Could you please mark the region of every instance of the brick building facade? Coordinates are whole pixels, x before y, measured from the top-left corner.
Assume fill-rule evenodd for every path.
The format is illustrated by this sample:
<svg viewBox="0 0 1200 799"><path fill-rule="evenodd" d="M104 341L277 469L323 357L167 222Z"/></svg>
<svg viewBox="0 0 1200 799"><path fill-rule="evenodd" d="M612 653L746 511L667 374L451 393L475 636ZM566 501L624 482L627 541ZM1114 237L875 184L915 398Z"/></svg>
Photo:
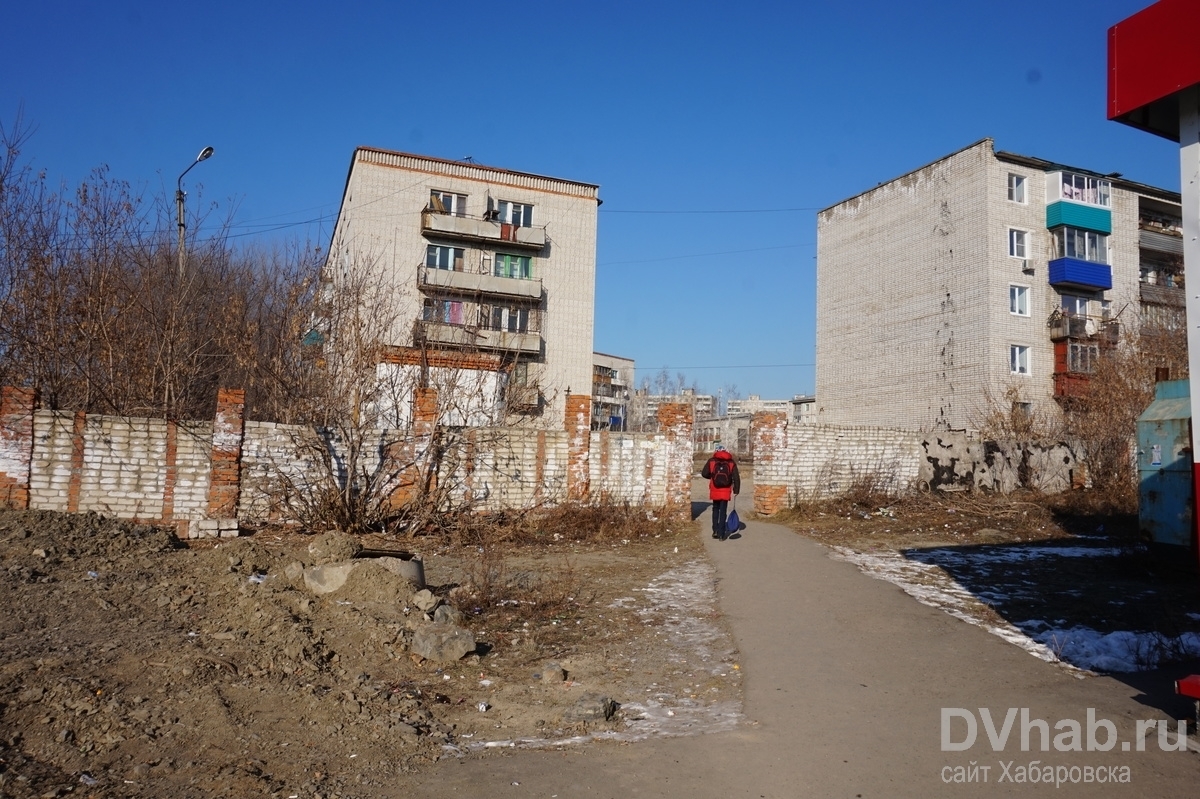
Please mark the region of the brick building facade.
<svg viewBox="0 0 1200 799"><path fill-rule="evenodd" d="M988 138L944 158L821 211L818 217L817 357L817 421L824 424L875 425L924 430L974 428L996 406L1055 416L1062 401L1082 394L1101 348L1117 345L1122 326L1136 327L1144 317L1177 324L1183 305L1179 194L1044 160L996 151Z"/></svg>
<svg viewBox="0 0 1200 799"><path fill-rule="evenodd" d="M456 161L362 147L355 149L324 275L331 296L367 275L382 282L380 315L389 317L388 343L394 348L380 372L382 378L426 369L420 384L436 385L447 397L455 384L470 404L458 410L463 424L530 422L540 427L562 427L567 393L586 393L591 385L598 186ZM429 367L430 352L442 365ZM475 376L467 382L460 378L464 372ZM399 394L410 396L410 384Z"/></svg>

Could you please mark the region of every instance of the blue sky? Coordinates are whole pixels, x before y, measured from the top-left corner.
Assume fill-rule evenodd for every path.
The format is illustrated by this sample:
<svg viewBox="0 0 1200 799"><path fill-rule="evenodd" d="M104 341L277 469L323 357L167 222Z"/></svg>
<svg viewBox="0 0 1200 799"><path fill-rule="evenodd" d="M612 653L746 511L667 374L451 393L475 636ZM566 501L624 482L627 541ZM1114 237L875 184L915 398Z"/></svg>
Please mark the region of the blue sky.
<svg viewBox="0 0 1200 799"><path fill-rule="evenodd" d="M376 146L601 184L594 348L638 360L639 380L665 367L712 393L727 387L776 399L814 391L815 211L990 135L1001 148L1178 190L1177 145L1105 120L1106 30L1151 0L1081 0L789 2L569 3L208 2L200 4L42 0L9 8L0 60L0 121L10 126L19 108L36 129L25 154L56 181L74 184L100 164L149 194L165 191L204 145L217 151L185 178L190 201L216 207L214 218L233 214L236 235L266 244L289 237L327 245L354 146Z"/></svg>

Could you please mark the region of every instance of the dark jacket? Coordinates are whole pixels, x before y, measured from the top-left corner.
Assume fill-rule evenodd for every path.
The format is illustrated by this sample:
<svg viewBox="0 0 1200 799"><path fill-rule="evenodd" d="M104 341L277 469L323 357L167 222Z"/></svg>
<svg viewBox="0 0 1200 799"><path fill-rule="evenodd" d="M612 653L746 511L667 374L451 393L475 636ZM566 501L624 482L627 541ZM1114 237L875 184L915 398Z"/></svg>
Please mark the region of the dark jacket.
<svg viewBox="0 0 1200 799"><path fill-rule="evenodd" d="M709 492L711 500L730 500L732 496L740 493L740 475L733 457L727 450L717 450L706 463L701 472L702 477L709 480ZM727 460L733 464L732 477L732 487L719 488L713 485L712 479L714 472L714 463L718 460Z"/></svg>

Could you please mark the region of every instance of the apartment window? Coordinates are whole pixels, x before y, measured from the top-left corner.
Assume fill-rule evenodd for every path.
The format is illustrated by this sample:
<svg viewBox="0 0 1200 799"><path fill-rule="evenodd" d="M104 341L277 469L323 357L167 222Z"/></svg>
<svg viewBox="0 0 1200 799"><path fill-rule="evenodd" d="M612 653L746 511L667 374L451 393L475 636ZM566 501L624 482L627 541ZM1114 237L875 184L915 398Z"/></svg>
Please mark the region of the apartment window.
<svg viewBox="0 0 1200 799"><path fill-rule="evenodd" d="M1019 316L1029 316L1029 286L1010 284L1009 291L1010 313Z"/></svg>
<svg viewBox="0 0 1200 799"><path fill-rule="evenodd" d="M498 206L499 221L505 223L520 227L532 227L533 205L523 204L506 201L499 201Z"/></svg>
<svg viewBox="0 0 1200 799"><path fill-rule="evenodd" d="M423 303L422 315L423 321L437 322L460 325L464 323L464 304L459 301L426 298Z"/></svg>
<svg viewBox="0 0 1200 799"><path fill-rule="evenodd" d="M1091 262L1108 264L1107 235L1081 229L1069 227L1059 227L1052 232L1057 256L1074 258Z"/></svg>
<svg viewBox="0 0 1200 799"><path fill-rule="evenodd" d="M441 213L462 217L466 215L466 195L436 190L431 190L430 201L430 210Z"/></svg>
<svg viewBox="0 0 1200 799"><path fill-rule="evenodd" d="M1022 204L1026 204L1026 179L1024 176L1010 173L1008 176L1007 199L1013 202Z"/></svg>
<svg viewBox="0 0 1200 799"><path fill-rule="evenodd" d="M1011 257L1025 259L1027 258L1027 232L1022 230L1014 229L1009 229L1008 234L1008 253Z"/></svg>
<svg viewBox="0 0 1200 799"><path fill-rule="evenodd" d="M530 256L524 256L496 253L494 261L494 276L527 279L532 278L532 260Z"/></svg>
<svg viewBox="0 0 1200 799"><path fill-rule="evenodd" d="M1029 347L1020 345L1010 345L1010 370L1013 375L1030 375L1029 358Z"/></svg>
<svg viewBox="0 0 1200 799"><path fill-rule="evenodd" d="M464 268L465 251L463 248L431 244L427 246L427 256L426 267L462 272Z"/></svg>
<svg viewBox="0 0 1200 799"><path fill-rule="evenodd" d="M526 306L510 305L486 305L480 305L480 326L485 329L494 331L514 333L524 333L530 331L530 308Z"/></svg>
<svg viewBox="0 0 1200 799"><path fill-rule="evenodd" d="M1061 177L1061 198L1106 207L1110 206L1111 183L1104 179L1072 173L1062 172Z"/></svg>
<svg viewBox="0 0 1200 799"><path fill-rule="evenodd" d="M1070 372L1085 373L1091 373L1095 371L1099 357L1099 346L1095 344L1079 343L1072 342L1069 346L1068 357L1068 367Z"/></svg>

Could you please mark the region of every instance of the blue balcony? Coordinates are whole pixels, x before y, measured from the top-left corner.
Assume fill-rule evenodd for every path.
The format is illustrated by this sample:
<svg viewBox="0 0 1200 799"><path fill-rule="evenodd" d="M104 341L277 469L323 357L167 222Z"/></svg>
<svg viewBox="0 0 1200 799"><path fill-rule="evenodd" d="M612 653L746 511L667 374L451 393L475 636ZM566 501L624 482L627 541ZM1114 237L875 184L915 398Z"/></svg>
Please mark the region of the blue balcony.
<svg viewBox="0 0 1200 799"><path fill-rule="evenodd" d="M1086 261L1074 258L1064 257L1050 261L1048 267L1050 285L1059 288L1075 288L1087 290L1107 290L1112 288L1112 271L1110 265Z"/></svg>
<svg viewBox="0 0 1200 799"><path fill-rule="evenodd" d="M1049 204L1046 208L1047 221L1046 225L1049 230L1061 226L1068 226L1105 234L1110 234L1112 229L1111 210L1102 207L1067 201L1060 201Z"/></svg>

